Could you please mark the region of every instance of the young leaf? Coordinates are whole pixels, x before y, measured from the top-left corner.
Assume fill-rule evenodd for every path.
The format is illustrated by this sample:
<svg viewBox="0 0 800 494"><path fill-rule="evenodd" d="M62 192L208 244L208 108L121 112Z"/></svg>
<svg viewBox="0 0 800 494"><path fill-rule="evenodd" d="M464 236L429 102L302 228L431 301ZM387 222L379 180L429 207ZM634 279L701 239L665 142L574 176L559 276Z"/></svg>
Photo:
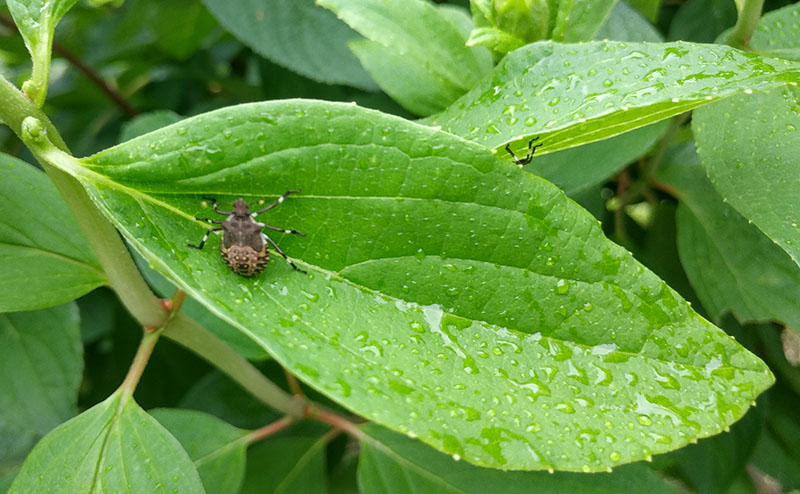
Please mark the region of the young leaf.
<svg viewBox="0 0 800 494"><path fill-rule="evenodd" d="M551 30L550 39L558 41L571 43L585 41L592 39L597 31L609 15L618 0L558 0L555 21Z"/></svg>
<svg viewBox="0 0 800 494"><path fill-rule="evenodd" d="M346 46L349 41L358 39L358 35L324 9L316 5L314 0L238 0L234 2L211 0L203 0L204 4L226 29L238 39L261 55L278 64L313 80L333 84L342 84L373 91L377 87Z"/></svg>
<svg viewBox="0 0 800 494"><path fill-rule="evenodd" d="M78 163L51 149L37 151L77 175L93 198L137 250L196 299L261 344L273 357L314 387L355 412L394 429L415 434L435 447L482 465L511 469L600 470L684 445L693 438L714 434L736 419L773 379L763 363L698 315L658 278L603 236L597 221L551 184L491 155L482 147L440 131L352 105L297 100L237 106L201 115L119 145ZM214 213L200 197L213 194L225 205L242 196L257 208L258 200L272 201L286 190L302 190L259 219L276 226L301 230L308 236L280 235L280 246L310 273L304 276L277 258L259 278L241 278L223 266L214 237L203 252L184 246L198 241L209 226L193 219Z"/></svg>
<svg viewBox="0 0 800 494"><path fill-rule="evenodd" d="M77 413L77 395L82 375L83 365L78 310L74 302L64 305L36 311L0 314L0 446L0 465L10 465L22 459L38 440L57 425Z"/></svg>
<svg viewBox="0 0 800 494"><path fill-rule="evenodd" d="M537 153L542 154L599 140L679 114L710 102L750 90L764 90L800 81L800 64L778 59L763 58L722 46L685 43L643 43L601 41L575 45L542 42L529 45L512 52L495 69L493 74L439 115L427 120L429 124L440 125L443 129L497 150L510 141L516 154L524 153L532 136L540 136L542 147Z"/></svg>
<svg viewBox="0 0 800 494"><path fill-rule="evenodd" d="M748 220L752 222L787 253L800 266L800 195L797 188L800 183L800 169L797 150L800 145L799 122L797 116L797 109L800 104L800 88L787 87L756 95L742 95L699 110L694 114L693 123L698 154L714 186L722 197Z"/></svg>
<svg viewBox="0 0 800 494"><path fill-rule="evenodd" d="M624 1L617 2L608 18L595 35L595 39L599 40L606 39L620 41L644 41L657 43L663 41L663 37L659 31L646 19L637 10L633 8Z"/></svg>
<svg viewBox="0 0 800 494"><path fill-rule="evenodd" d="M206 491L210 493L238 493L243 480L245 469L245 455L249 443L247 439L248 431L236 428L211 415L196 411L173 409L154 409L149 414L168 430L181 444L197 468Z"/></svg>
<svg viewBox="0 0 800 494"><path fill-rule="evenodd" d="M478 468L463 462L456 461L408 438L375 425L361 426L363 434L360 438L362 449L358 470L358 479L361 491L376 494L390 494L402 492L417 494L482 494L492 492L501 492L505 494L527 494L533 492L540 494L558 494L571 492L585 494L630 494L646 492L650 494L675 494L679 492L643 465L631 465L618 468L612 473L598 473L589 476L575 473L507 472Z"/></svg>
<svg viewBox="0 0 800 494"><path fill-rule="evenodd" d="M178 442L167 430L140 408L133 399L117 392L105 400L58 427L42 439L29 455L11 487L9 494L48 493L112 492L205 493L199 476L190 459Z"/></svg>
<svg viewBox="0 0 800 494"><path fill-rule="evenodd" d="M712 318L718 322L723 314L731 310L741 322L778 320L800 329L800 269L785 252L723 201L708 180L692 147L688 147L667 157L665 165L659 173L659 179L674 188L681 202L677 215L677 236L680 259L695 291Z"/></svg>
<svg viewBox="0 0 800 494"><path fill-rule="evenodd" d="M353 44L353 50L382 89L406 109L423 116L443 109L474 86L491 67L489 52L480 47L469 48L465 44L467 35L461 22L454 18L452 10L434 6L424 0L318 0L319 4L334 11L339 17L370 41Z"/></svg>
<svg viewBox="0 0 800 494"><path fill-rule="evenodd" d="M246 479L240 494L259 494L266 493L275 494L318 493L322 494L326 493L325 441L317 438L299 437L279 437L268 439L252 447L248 454L248 466Z"/></svg>
<svg viewBox="0 0 800 494"><path fill-rule="evenodd" d="M0 291L3 295L0 299L0 312L38 309L57 305L74 299L106 283L105 277L85 238L60 195L50 180L44 173L27 163L7 155L0 153Z"/></svg>

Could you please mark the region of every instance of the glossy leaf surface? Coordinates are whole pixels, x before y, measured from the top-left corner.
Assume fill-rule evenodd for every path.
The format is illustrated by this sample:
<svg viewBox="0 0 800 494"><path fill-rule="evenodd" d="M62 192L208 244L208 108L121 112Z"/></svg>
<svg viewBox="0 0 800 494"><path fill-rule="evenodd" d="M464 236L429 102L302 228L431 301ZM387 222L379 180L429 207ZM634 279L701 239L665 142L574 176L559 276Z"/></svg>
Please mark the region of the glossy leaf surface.
<svg viewBox="0 0 800 494"><path fill-rule="evenodd" d="M39 439L56 426L77 413L77 399L83 368L78 309L74 303L36 311L0 314L0 465L11 465L21 460Z"/></svg>
<svg viewBox="0 0 800 494"><path fill-rule="evenodd" d="M598 473L590 475L572 473L520 472L506 472L477 468L464 462L457 461L408 438L374 425L368 425L361 428L364 434L361 438L362 451L359 462L358 478L361 491L376 494L392 494L400 492L411 494L484 494L488 493L523 494L534 492L541 494L579 493L584 494L630 494L646 492L650 494L674 494L679 493L642 464L621 467L612 473Z"/></svg>
<svg viewBox="0 0 800 494"><path fill-rule="evenodd" d="M694 437L713 434L738 417L773 379L763 363L698 315L657 277L637 263L625 250L605 239L596 221L551 184L494 157L482 147L438 130L350 105L299 100L238 106L201 115L117 146L82 161L86 167L74 171L92 196L138 251L200 302L255 340L300 378L353 411L475 463L509 469L599 470L683 445ZM215 196L225 205L242 196L252 204L269 203L286 190L303 190L258 219L279 227L302 230L306 237L276 235L282 248L310 273L295 272L278 256L261 276L248 279L233 274L220 260L215 236L203 252L188 248L186 242L198 242L209 226L193 219L214 214L201 196Z"/></svg>
<svg viewBox="0 0 800 494"><path fill-rule="evenodd" d="M664 119L717 100L747 91L764 90L800 80L800 64L778 59L762 58L723 46L686 43L645 43L599 41L577 45L539 42L521 48L509 54L486 79L443 112L426 122L496 150L511 141L513 151L523 154L531 137L538 136L542 145L538 153L542 154L599 140Z"/></svg>
<svg viewBox="0 0 800 494"><path fill-rule="evenodd" d="M48 177L30 164L0 153L0 293L0 312L40 309L68 302L106 283L105 277L88 243L60 195Z"/></svg>
<svg viewBox="0 0 800 494"><path fill-rule="evenodd" d="M247 447L249 443L246 437L249 431L236 428L211 415L196 411L176 409L155 409L149 413L178 440L197 468L206 491L210 493L238 493L244 477Z"/></svg>
<svg viewBox="0 0 800 494"><path fill-rule="evenodd" d="M353 45L354 52L384 91L408 110L424 116L440 111L474 86L491 67L490 53L483 47L467 47L465 43L470 29L467 14L444 7L437 7L424 0L319 0L319 4L328 8L367 39Z"/></svg>
<svg viewBox="0 0 800 494"><path fill-rule="evenodd" d="M58 427L42 439L27 458L8 494L26 494L34 492L43 494L96 492L194 494L205 492L196 469L178 441L131 399L125 399L117 392L107 399Z"/></svg>
<svg viewBox="0 0 800 494"><path fill-rule="evenodd" d="M766 94L744 95L724 101L696 112L693 121L698 153L709 177L720 195L743 216L754 223L772 240L787 252L800 267L800 156L797 151L800 147L800 91L796 86L772 90Z"/></svg>
<svg viewBox="0 0 800 494"><path fill-rule="evenodd" d="M263 56L310 79L331 84L344 84L364 89L375 89L374 83L347 48L347 43L358 38L357 34L329 12L315 4L314 0L238 0L234 2L211 0L202 1L222 25L241 41Z"/></svg>
<svg viewBox="0 0 800 494"><path fill-rule="evenodd" d="M712 318L717 322L725 312L732 311L740 321L782 321L793 327L800 327L800 269L784 251L722 200L707 178L691 146L667 157L668 166L659 172L659 179L674 188L681 203L677 215L677 239L680 258L692 285Z"/></svg>

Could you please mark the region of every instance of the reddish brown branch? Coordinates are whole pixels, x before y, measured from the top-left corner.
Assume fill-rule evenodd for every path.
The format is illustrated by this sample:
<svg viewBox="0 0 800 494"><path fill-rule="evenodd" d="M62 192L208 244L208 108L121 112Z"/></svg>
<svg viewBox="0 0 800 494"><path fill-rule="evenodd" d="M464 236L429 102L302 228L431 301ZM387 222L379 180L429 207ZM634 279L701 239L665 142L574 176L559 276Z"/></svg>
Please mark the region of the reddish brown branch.
<svg viewBox="0 0 800 494"><path fill-rule="evenodd" d="M95 71L67 48L53 41L53 51L68 61L94 83L98 87L125 113L130 117L138 115L139 111L131 105L127 101L118 91L109 84ZM0 15L0 23L18 32L18 30L12 19L5 16Z"/></svg>

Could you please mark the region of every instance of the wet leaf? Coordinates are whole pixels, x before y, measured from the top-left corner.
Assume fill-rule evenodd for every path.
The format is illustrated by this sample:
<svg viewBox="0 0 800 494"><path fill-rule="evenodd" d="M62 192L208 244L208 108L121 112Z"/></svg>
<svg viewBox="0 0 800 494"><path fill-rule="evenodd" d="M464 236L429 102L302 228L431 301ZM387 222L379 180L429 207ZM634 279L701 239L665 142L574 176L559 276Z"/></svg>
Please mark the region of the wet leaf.
<svg viewBox="0 0 800 494"><path fill-rule="evenodd" d="M800 269L785 252L722 200L707 178L692 147L687 147L666 157L666 166L659 172L659 179L674 188L681 203L677 213L677 236L680 258L693 288L713 320L719 322L723 314L732 311L739 321L746 322L777 320L800 329Z"/></svg>
<svg viewBox="0 0 800 494"><path fill-rule="evenodd" d="M44 173L27 163L4 154L0 153L0 293L0 312L31 310L49 307L73 300L106 283L106 279L89 245L56 188Z"/></svg>
<svg viewBox="0 0 800 494"><path fill-rule="evenodd" d="M599 140L670 117L711 102L747 91L764 90L800 81L800 64L778 59L763 58L722 46L685 43L646 43L598 41L577 45L542 42L528 45L509 54L485 80L443 112L425 122L492 148L499 149L510 141L515 152L523 154L531 137L539 136L542 147L536 152L542 154Z"/></svg>
<svg viewBox="0 0 800 494"><path fill-rule="evenodd" d="M247 438L249 431L236 428L211 415L196 411L175 409L154 409L149 414L168 430L180 443L193 462L199 473L206 491L212 493L238 493L243 480L245 469L245 455L249 442Z"/></svg>
<svg viewBox="0 0 800 494"><path fill-rule="evenodd" d="M78 310L74 302L64 305L36 311L0 314L0 466L11 465L22 460L33 445L51 429L77 413L77 397L83 369Z"/></svg>
<svg viewBox="0 0 800 494"><path fill-rule="evenodd" d="M796 264L800 265L800 195L797 190L800 183L800 161L797 150L800 145L800 90L796 86L773 90L765 94L742 95L699 110L694 114L693 125L698 153L709 177L720 195L743 216L761 229L769 238L786 251Z"/></svg>
<svg viewBox="0 0 800 494"><path fill-rule="evenodd" d="M176 439L154 419L142 410L132 398L115 393L107 399L58 427L40 441L27 458L10 489L9 494L26 494L34 492L43 494L97 492L123 492L182 493L193 494L205 492L199 476L191 461Z"/></svg>
<svg viewBox="0 0 800 494"><path fill-rule="evenodd" d="M481 47L467 47L465 44L470 28L465 22L470 22L464 12L454 12L452 8L437 7L424 0L318 0L319 4L329 9L367 39L352 45L353 50L367 70L386 93L408 110L423 116L442 110L475 85L491 67L491 59L488 51Z"/></svg>
<svg viewBox="0 0 800 494"><path fill-rule="evenodd" d="M226 29L256 52L274 62L313 80L333 84L343 84L367 90L375 90L375 84L346 47L348 42L359 38L357 34L329 12L315 4L314 0L240 0L233 2L210 0L203 0L204 4Z"/></svg>
<svg viewBox="0 0 800 494"><path fill-rule="evenodd" d="M575 473L507 472L478 468L461 461L457 461L408 438L374 425L367 425L360 428L364 434L361 438L362 451L359 462L358 478L361 491L376 494L390 494L402 492L412 494L482 494L490 492L501 492L505 494L527 494L533 492L540 494L580 493L585 494L630 494L646 492L652 494L675 494L679 493L644 465L631 465L618 468L612 473L597 473L590 476Z"/></svg>
<svg viewBox="0 0 800 494"><path fill-rule="evenodd" d="M783 58L791 60L800 61L800 5L796 3L765 14L760 20L757 27L750 41L749 46L758 52L764 55Z"/></svg>
<svg viewBox="0 0 800 494"><path fill-rule="evenodd" d="M48 82L50 59L50 54L55 26L67 11L75 4L78 0L7 0L6 4L33 60L33 71L29 87L24 89L38 106L42 105L45 99Z"/></svg>
<svg viewBox="0 0 800 494"><path fill-rule="evenodd" d="M240 329L308 384L357 413L478 464L509 469L599 470L682 446L694 438L716 433L738 417L773 379L763 363L698 315L657 277L637 263L625 250L604 238L597 221L551 184L491 155L482 147L434 129L351 105L296 100L231 107L183 121L85 159L75 172L96 202L148 261L223 319ZM278 256L261 276L249 279L235 275L222 263L214 236L202 252L184 246L198 241L209 226L193 219L213 213L200 197L211 194L227 205L240 196L255 206L296 188L302 190L259 219L279 227L302 230L307 237L274 234L283 249L310 273L295 272Z"/></svg>

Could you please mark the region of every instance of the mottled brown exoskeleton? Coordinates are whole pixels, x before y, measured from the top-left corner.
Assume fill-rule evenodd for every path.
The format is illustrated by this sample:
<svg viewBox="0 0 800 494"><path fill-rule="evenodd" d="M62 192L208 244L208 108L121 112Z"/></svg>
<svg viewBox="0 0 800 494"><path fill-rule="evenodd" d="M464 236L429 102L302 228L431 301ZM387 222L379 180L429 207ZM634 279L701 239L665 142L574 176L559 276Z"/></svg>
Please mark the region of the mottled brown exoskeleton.
<svg viewBox="0 0 800 494"><path fill-rule="evenodd" d="M266 228L283 233L306 236L299 231L283 229L255 221L255 217L281 204L289 194L301 192L298 190L290 190L281 195L276 202L257 211L251 213L247 203L241 198L234 202L233 211L220 211L216 199L207 197L202 198L211 201L215 212L227 216L225 220L215 220L197 217L198 220L221 225L207 230L199 245L187 244L191 248L202 249L209 236L213 232L224 232L220 244L220 252L225 263L236 273L245 277L253 276L264 270L269 260L268 242L295 270L305 273L307 272L297 267L269 236L264 233L262 229Z"/></svg>

